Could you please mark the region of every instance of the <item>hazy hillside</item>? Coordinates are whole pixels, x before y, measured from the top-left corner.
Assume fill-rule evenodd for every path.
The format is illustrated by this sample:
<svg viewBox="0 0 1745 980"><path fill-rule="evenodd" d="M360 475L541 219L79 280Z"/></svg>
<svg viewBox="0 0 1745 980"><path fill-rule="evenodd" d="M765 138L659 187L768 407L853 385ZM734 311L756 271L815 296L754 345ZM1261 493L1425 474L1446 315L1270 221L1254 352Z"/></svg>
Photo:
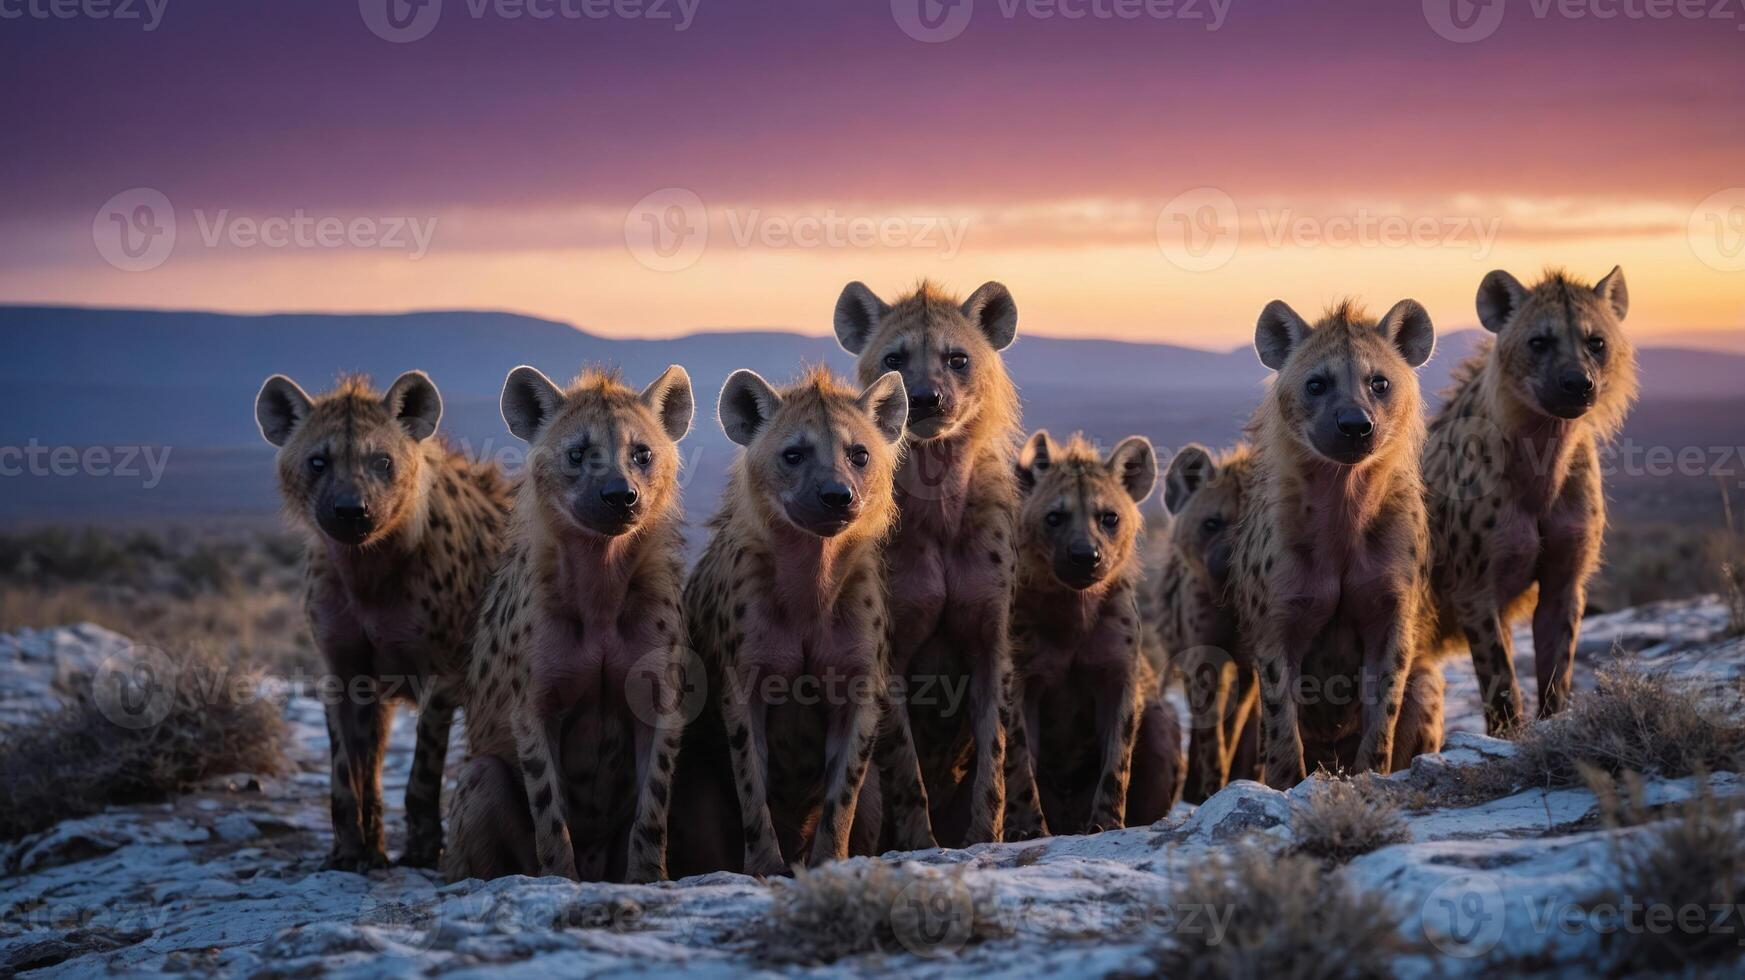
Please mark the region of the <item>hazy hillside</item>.
<svg viewBox="0 0 1745 980"><path fill-rule="evenodd" d="M266 316L13 306L0 309L0 446L168 446L173 450L163 477L142 493L143 480L28 479L6 481L0 516L31 521L271 512L269 473L252 417L252 397L266 375L282 371L315 391L344 371L366 371L384 383L405 368L422 367L434 377L446 397L445 431L479 454L515 454L519 445L505 432L496 407L502 378L516 364L531 363L561 380L589 362L618 366L638 385L676 361L691 371L706 413L687 444L693 513L711 507L731 451L711 419L714 393L731 370L749 366L777 380L792 375L800 364L821 362L846 372L852 363L831 338L776 332L710 333L657 341L605 339L560 323L507 313L441 312L382 315L293 314ZM1142 433L1167 449L1192 439L1217 444L1235 438L1267 374L1247 347L1220 353L1168 345L1022 336L1006 356L1025 399L1025 423L1065 431L1082 427L1101 440ZM1680 445L1743 442L1737 407L1719 408L1710 399L1745 397L1745 356L1677 348L1642 351L1645 405L1633 422L1662 443L1676 436ZM1470 330L1445 333L1423 379L1433 392L1482 335Z"/></svg>

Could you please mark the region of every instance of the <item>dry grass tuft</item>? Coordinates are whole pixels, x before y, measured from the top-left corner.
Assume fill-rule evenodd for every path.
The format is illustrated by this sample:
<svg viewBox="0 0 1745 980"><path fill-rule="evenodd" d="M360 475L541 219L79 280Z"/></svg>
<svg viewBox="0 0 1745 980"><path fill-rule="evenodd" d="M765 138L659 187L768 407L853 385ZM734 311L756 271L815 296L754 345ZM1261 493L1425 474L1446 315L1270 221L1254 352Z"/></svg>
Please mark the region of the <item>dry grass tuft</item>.
<svg viewBox="0 0 1745 980"><path fill-rule="evenodd" d="M1342 863L1385 846L1409 841L1411 837L1399 808L1388 797L1368 792L1352 780L1336 778L1317 778L1307 800L1293 803L1291 826L1294 852L1338 863Z"/></svg>
<svg viewBox="0 0 1745 980"><path fill-rule="evenodd" d="M141 683L129 687L120 671L73 675L62 708L31 723L0 730L0 768L7 790L0 798L0 840L9 840L47 827L60 820L98 812L108 805L157 800L188 789L207 777L236 772L272 774L284 771L283 742L287 732L277 704L255 695L258 674L237 668L223 658L197 646L178 653L154 653L138 662L150 666L147 672L128 675Z"/></svg>
<svg viewBox="0 0 1745 980"><path fill-rule="evenodd" d="M894 865L870 859L852 859L809 870L797 870L793 880L771 882L775 892L773 907L752 929L760 957L776 963L823 964L871 952L948 955L968 944L1006 935L1008 931L995 914L990 894L967 883L961 871L941 872L910 864Z"/></svg>
<svg viewBox="0 0 1745 980"><path fill-rule="evenodd" d="M1632 772L1675 778L1720 770L1738 770L1745 761L1745 721L1731 716L1690 683L1619 664L1598 673L1596 690L1577 696L1567 712L1524 728L1516 738L1517 754L1512 768L1523 784L1548 786L1580 786L1590 783L1590 770L1612 776Z"/></svg>
<svg viewBox="0 0 1745 980"><path fill-rule="evenodd" d="M1171 897L1176 923L1163 943L1150 953L1159 976L1194 978L1237 978L1260 977L1307 980L1393 976L1396 958L1417 951L1400 931L1396 911L1381 897L1356 892L1338 873L1330 873L1320 861L1304 855L1275 855L1255 844L1237 848L1227 859L1191 869Z"/></svg>
<svg viewBox="0 0 1745 980"><path fill-rule="evenodd" d="M1740 903L1745 902L1745 820L1738 800L1719 802L1707 790L1680 808L1672 820L1663 820L1642 834L1619 835L1614 854L1620 875L1615 892L1588 897L1586 907L1606 906L1621 910L1619 927L1602 936L1611 974L1665 973L1673 964L1694 970L1739 956ZM1624 804L1612 822L1616 827L1645 823L1657 816L1642 806L1638 793L1635 800Z"/></svg>

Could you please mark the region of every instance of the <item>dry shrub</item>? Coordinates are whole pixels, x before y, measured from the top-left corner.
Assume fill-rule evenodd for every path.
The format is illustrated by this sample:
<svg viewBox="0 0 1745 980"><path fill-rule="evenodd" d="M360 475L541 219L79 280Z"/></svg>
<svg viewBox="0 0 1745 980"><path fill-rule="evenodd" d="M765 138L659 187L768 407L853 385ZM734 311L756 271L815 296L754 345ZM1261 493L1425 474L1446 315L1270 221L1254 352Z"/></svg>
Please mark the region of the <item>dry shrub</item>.
<svg viewBox="0 0 1745 980"><path fill-rule="evenodd" d="M991 894L968 883L960 870L942 872L911 864L895 865L869 859L850 859L814 869L799 869L792 880L771 882L776 894L770 911L751 930L761 957L777 963L822 964L865 953L917 953L924 956L949 955L967 944L1006 935L1008 930L995 914Z"/></svg>
<svg viewBox="0 0 1745 980"><path fill-rule="evenodd" d="M1386 796L1368 792L1351 779L1317 778L1306 800L1293 803L1291 825L1294 852L1334 862L1342 863L1385 846L1409 841L1411 837L1399 808Z"/></svg>
<svg viewBox="0 0 1745 980"><path fill-rule="evenodd" d="M1704 791L1642 834L1618 835L1614 853L1620 876L1615 891L1587 897L1585 905L1637 910L1602 936L1612 974L1665 973L1673 964L1694 969L1739 957L1740 910L1745 900L1745 826L1739 800L1717 801L1705 785ZM1609 822L1618 827L1647 823L1659 816L1641 804L1639 780L1628 780L1632 799L1616 804ZM1646 909L1670 909L1669 927L1650 920Z"/></svg>
<svg viewBox="0 0 1745 980"><path fill-rule="evenodd" d="M1190 869L1171 897L1179 924L1150 955L1159 976L1194 978L1278 978L1282 980L1393 977L1397 958L1418 950L1400 931L1398 915L1383 897L1358 892L1338 873L1329 873L1320 860L1304 855L1275 855L1259 845L1244 845L1224 859ZM1192 928L1184 910L1192 910Z"/></svg>
<svg viewBox="0 0 1745 980"><path fill-rule="evenodd" d="M1691 683L1619 663L1598 673L1594 691L1577 695L1568 711L1524 728L1516 738L1517 752L1512 767L1519 780L1528 785L1579 786L1589 783L1588 769L1615 776L1628 771L1674 778L1715 771L1737 770L1745 760L1745 720L1737 719Z"/></svg>
<svg viewBox="0 0 1745 980"><path fill-rule="evenodd" d="M45 828L62 819L98 812L108 805L158 800L188 789L207 777L237 772L272 774L283 771L286 726L276 703L255 694L259 676L197 646L173 653L153 652L139 661L147 672L99 671L98 676L73 675L61 709L0 732L0 776L7 790L0 798L0 839L8 840ZM122 682L129 678L141 682L130 689Z"/></svg>

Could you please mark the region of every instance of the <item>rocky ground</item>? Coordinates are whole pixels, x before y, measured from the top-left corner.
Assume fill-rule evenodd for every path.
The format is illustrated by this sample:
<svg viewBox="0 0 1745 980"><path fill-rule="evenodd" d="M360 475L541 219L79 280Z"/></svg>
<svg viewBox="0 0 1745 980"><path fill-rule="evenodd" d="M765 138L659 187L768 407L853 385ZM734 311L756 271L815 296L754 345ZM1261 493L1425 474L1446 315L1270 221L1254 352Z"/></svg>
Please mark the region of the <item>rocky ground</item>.
<svg viewBox="0 0 1745 980"><path fill-rule="evenodd" d="M71 975L182 972L265 975L533 974L650 971L1029 975L1048 972L1093 976L1145 971L1161 934L1218 927L1171 892L1188 872L1250 839L1285 845L1293 835L1292 808L1312 784L1286 794L1239 782L1198 808L1183 805L1158 825L1092 836L887 856L903 876L875 949L825 964L792 965L790 940L768 925L780 892L793 887L722 873L649 887L574 884L549 878L445 884L429 873L395 868L365 876L319 870L328 845L326 734L316 700L276 688L292 730L289 775L229 775L165 804L118 807L0 846L0 974ZM1406 816L1410 838L1328 870L1358 892L1383 897L1409 947L1390 966L1399 975L1475 974L1528 969L1583 976L1606 939L1577 903L1617 885L1617 854L1653 828L1604 829L1595 795L1582 789L1528 790L1468 807L1431 806ZM1617 655L1736 698L1745 669L1745 639L1722 639L1725 611L1712 599L1662 604L1588 620L1579 654L1578 687L1591 686L1594 670ZM130 647L125 638L94 627L78 626L0 636L0 725L53 704L69 672L91 670ZM1470 665L1457 661L1449 669L1450 737L1442 755L1422 757L1393 781L1428 787L1455 767L1508 757L1515 746L1484 737ZM402 717L386 767L393 833L410 753L411 726ZM1643 790L1647 807L1680 801L1700 792L1696 779L1649 779ZM1745 797L1745 785L1735 773L1716 773L1708 788L1718 798ZM868 879L873 862L855 861L835 872L851 891ZM1338 975L1339 943L1333 939L1325 975Z"/></svg>

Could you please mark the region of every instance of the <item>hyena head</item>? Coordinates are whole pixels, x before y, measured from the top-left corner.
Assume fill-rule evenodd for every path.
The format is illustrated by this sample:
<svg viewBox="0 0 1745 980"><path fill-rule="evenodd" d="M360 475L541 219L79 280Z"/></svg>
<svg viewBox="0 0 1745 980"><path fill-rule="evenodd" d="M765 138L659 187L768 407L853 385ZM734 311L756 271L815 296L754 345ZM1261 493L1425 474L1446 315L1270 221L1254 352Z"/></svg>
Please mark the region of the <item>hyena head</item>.
<svg viewBox="0 0 1745 980"><path fill-rule="evenodd" d="M1156 456L1148 440L1134 435L1120 442L1105 459L1078 433L1063 447L1053 441L1046 430L1039 430L1027 440L1017 460L1017 475L1022 497L1018 531L1021 562L1043 566L1062 584L1078 591L1093 588L1129 565L1143 524L1138 506L1153 490L1157 474Z"/></svg>
<svg viewBox="0 0 1745 980"><path fill-rule="evenodd" d="M1251 456L1246 447L1239 447L1218 459L1199 444L1191 444L1178 451L1169 463L1164 479L1164 503L1172 518L1169 536L1171 550L1182 556L1196 576L1221 592L1228 582L1237 528L1243 518Z"/></svg>
<svg viewBox="0 0 1745 980"><path fill-rule="evenodd" d="M443 410L440 395L428 376L417 370L402 374L384 395L374 390L366 377L344 377L335 389L314 399L283 374L270 377L258 392L255 409L257 422L265 440L276 447L278 482L288 515L338 544L353 547L376 544L386 539L423 509L427 461L421 444L435 433Z"/></svg>
<svg viewBox="0 0 1745 980"><path fill-rule="evenodd" d="M532 495L540 515L555 532L574 531L602 537L622 536L672 512L678 501L679 441L691 426L694 404L691 382L685 369L673 364L640 393L625 385L616 372L586 370L566 388L558 387L537 369L522 365L509 373L502 393L500 409L511 433L531 445L522 493Z"/></svg>
<svg viewBox="0 0 1745 980"><path fill-rule="evenodd" d="M1421 396L1414 370L1428 360L1434 348L1434 332L1428 312L1413 299L1397 302L1378 322L1350 301L1337 304L1312 327L1284 302L1274 301L1264 309L1257 324L1255 347L1262 363L1279 373L1269 393L1272 411L1292 439L1326 460L1350 467L1382 454L1395 440L1421 429Z"/></svg>
<svg viewBox="0 0 1745 980"><path fill-rule="evenodd" d="M1016 306L1006 287L996 282L985 283L961 304L925 279L915 291L890 305L857 281L846 285L837 303L833 322L840 345L856 357L859 380L867 385L889 370L901 373L909 398L909 436L920 441L946 440L959 435L998 431L1017 423L1017 397L999 354L1015 340L1017 322Z"/></svg>
<svg viewBox="0 0 1745 980"><path fill-rule="evenodd" d="M1536 412L1564 420L1580 419L1591 412L1607 421L1620 419L1635 396L1637 381L1633 348L1621 325L1628 309L1628 296L1622 269L1616 267L1595 286L1587 286L1554 269L1529 290L1505 270L1488 273L1478 289L1477 308L1483 327L1497 335L1495 355L1501 383L1511 386L1516 396Z"/></svg>
<svg viewBox="0 0 1745 980"><path fill-rule="evenodd" d="M781 520L809 534L831 538L852 531L856 534L883 535L894 515L893 480L900 455L909 402L901 375L888 371L858 393L821 368L811 371L804 379L779 391L751 370L739 370L729 377L719 396L719 421L730 440L746 449L738 464L749 499L742 503L758 508L760 521Z"/></svg>

